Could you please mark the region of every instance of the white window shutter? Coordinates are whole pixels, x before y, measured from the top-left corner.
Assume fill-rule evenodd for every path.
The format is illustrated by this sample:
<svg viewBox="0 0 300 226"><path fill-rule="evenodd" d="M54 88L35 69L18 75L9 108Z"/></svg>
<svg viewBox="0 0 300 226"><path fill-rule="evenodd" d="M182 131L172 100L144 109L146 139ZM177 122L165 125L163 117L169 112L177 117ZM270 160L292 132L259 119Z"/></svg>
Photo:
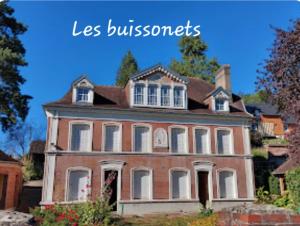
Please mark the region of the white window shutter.
<svg viewBox="0 0 300 226"><path fill-rule="evenodd" d="M134 199L150 200L150 175L149 171L144 170L134 171L134 190L133 188L134 194L133 193Z"/></svg>
<svg viewBox="0 0 300 226"><path fill-rule="evenodd" d="M185 129L179 128L172 128L171 133L171 149L173 153L183 153L187 152L186 136L186 132Z"/></svg>
<svg viewBox="0 0 300 226"><path fill-rule="evenodd" d="M218 146L218 153L221 154L230 154L231 152L231 132L227 130L218 130L217 134Z"/></svg>
<svg viewBox="0 0 300 226"><path fill-rule="evenodd" d="M234 198L235 196L235 185L233 172L229 171L221 171L219 175L219 184L220 194L220 198Z"/></svg>
<svg viewBox="0 0 300 226"><path fill-rule="evenodd" d="M135 151L138 152L148 152L149 150L150 142L151 142L149 138L150 137L149 135L150 131L148 127L136 126L135 129Z"/></svg>
<svg viewBox="0 0 300 226"><path fill-rule="evenodd" d="M85 124L74 124L76 125L72 125L72 131L71 146L71 150L76 151L86 151L89 149L90 135L90 126Z"/></svg>
<svg viewBox="0 0 300 226"><path fill-rule="evenodd" d="M172 198L175 199L187 199L188 197L188 181L187 172L183 171L173 171L172 174Z"/></svg>
<svg viewBox="0 0 300 226"><path fill-rule="evenodd" d="M196 129L195 132L195 141L196 149L196 153L203 154L208 153L208 131L205 129Z"/></svg>
<svg viewBox="0 0 300 226"><path fill-rule="evenodd" d="M119 126L115 125L108 125L106 126L105 127L105 151L112 151L114 152L119 150L120 134Z"/></svg>
<svg viewBox="0 0 300 226"><path fill-rule="evenodd" d="M75 201L86 200L88 193L88 187L87 189L88 181L88 175L89 175L88 171L82 170L78 170L74 171L71 171L69 175L69 184L68 189L69 187L68 196L68 201Z"/></svg>

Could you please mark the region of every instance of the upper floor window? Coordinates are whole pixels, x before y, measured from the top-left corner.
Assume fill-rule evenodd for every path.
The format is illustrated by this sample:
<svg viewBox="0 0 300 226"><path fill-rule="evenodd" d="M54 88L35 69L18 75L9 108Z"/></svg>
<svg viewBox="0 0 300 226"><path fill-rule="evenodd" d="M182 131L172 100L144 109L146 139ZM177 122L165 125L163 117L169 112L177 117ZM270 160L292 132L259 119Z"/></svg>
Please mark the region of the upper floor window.
<svg viewBox="0 0 300 226"><path fill-rule="evenodd" d="M107 124L108 125L104 125L104 151L111 152L116 152L121 151L121 129L119 125Z"/></svg>
<svg viewBox="0 0 300 226"><path fill-rule="evenodd" d="M228 129L218 129L217 132L217 145L218 153L221 154L232 154L233 152L232 135L232 131Z"/></svg>
<svg viewBox="0 0 300 226"><path fill-rule="evenodd" d="M223 99L216 99L215 102L215 107L216 111L225 111L225 100Z"/></svg>
<svg viewBox="0 0 300 226"><path fill-rule="evenodd" d="M187 147L187 132L185 128L171 128L171 152L176 153L186 153L188 152Z"/></svg>
<svg viewBox="0 0 300 226"><path fill-rule="evenodd" d="M195 146L195 152L198 154L208 154L209 152L209 133L208 129L200 128L195 128L194 132Z"/></svg>
<svg viewBox="0 0 300 226"><path fill-rule="evenodd" d="M235 173L233 171L225 170L219 172L219 194L220 198L230 199L235 198L237 198L237 189Z"/></svg>
<svg viewBox="0 0 300 226"><path fill-rule="evenodd" d="M134 87L134 104L136 104L140 105L144 104L144 85L140 84L136 84Z"/></svg>
<svg viewBox="0 0 300 226"><path fill-rule="evenodd" d="M149 85L148 88L148 104L151 105L157 105L157 86L155 85Z"/></svg>
<svg viewBox="0 0 300 226"><path fill-rule="evenodd" d="M150 128L146 126L135 125L133 128L134 128L134 151L137 152L150 152L152 142L151 139Z"/></svg>
<svg viewBox="0 0 300 226"><path fill-rule="evenodd" d="M91 91L87 88L83 87L79 87L78 89L77 87L77 91L76 102L80 102L84 103L89 102L89 91Z"/></svg>
<svg viewBox="0 0 300 226"><path fill-rule="evenodd" d="M174 107L183 107L184 100L184 96L183 87L175 87L174 90Z"/></svg>
<svg viewBox="0 0 300 226"><path fill-rule="evenodd" d="M83 124L78 123L71 125L71 136L70 147L72 151L90 151L91 149L91 141L92 137L91 130L91 125L89 124L81 123Z"/></svg>
<svg viewBox="0 0 300 226"><path fill-rule="evenodd" d="M170 87L168 86L162 86L161 89L161 106L170 106Z"/></svg>

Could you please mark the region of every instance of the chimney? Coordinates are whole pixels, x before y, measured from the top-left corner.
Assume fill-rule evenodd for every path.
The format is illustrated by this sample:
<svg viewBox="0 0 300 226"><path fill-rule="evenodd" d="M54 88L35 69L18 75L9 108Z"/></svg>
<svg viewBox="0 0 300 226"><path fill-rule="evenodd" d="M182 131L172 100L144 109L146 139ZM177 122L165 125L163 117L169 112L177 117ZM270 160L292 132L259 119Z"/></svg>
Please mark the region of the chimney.
<svg viewBox="0 0 300 226"><path fill-rule="evenodd" d="M226 65L222 65L220 69L216 72L215 81L215 88L221 87L225 90L231 95L231 89L230 72L230 65L228 64L224 64Z"/></svg>

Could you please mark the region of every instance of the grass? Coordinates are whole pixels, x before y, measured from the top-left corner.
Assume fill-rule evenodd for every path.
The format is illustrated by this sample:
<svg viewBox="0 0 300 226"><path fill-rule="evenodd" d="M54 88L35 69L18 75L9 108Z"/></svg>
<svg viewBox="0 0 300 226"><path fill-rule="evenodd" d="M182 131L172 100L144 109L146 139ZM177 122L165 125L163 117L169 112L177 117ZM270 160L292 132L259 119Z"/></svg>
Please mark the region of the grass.
<svg viewBox="0 0 300 226"><path fill-rule="evenodd" d="M191 224L192 225L203 225L207 226L211 225L213 226L217 224L210 224L206 222L215 222L216 217L215 213L211 216L199 218L199 214L187 215L179 214L175 215L161 214L159 215L148 215L143 217L137 216L126 217L118 219L119 220L112 225L117 226L187 226Z"/></svg>

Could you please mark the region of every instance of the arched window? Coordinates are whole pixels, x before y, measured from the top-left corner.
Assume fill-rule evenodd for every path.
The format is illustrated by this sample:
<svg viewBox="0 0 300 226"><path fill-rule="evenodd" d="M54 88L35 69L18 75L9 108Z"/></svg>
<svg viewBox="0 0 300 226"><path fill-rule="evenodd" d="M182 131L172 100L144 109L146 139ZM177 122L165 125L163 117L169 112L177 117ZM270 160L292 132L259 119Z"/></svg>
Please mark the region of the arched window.
<svg viewBox="0 0 300 226"><path fill-rule="evenodd" d="M217 129L217 134L216 132L217 138L217 149L219 154L225 154L223 155L233 154L233 142L232 131L233 130L224 128L225 129Z"/></svg>
<svg viewBox="0 0 300 226"><path fill-rule="evenodd" d="M72 151L91 151L92 135L92 123L88 122L71 122L70 125L70 140L69 149Z"/></svg>
<svg viewBox="0 0 300 226"><path fill-rule="evenodd" d="M142 200L150 200L152 197L152 180L151 171L147 169L136 169L132 171L132 197L133 199Z"/></svg>
<svg viewBox="0 0 300 226"><path fill-rule="evenodd" d="M187 136L188 136L187 132L187 128L183 127L171 127L170 130L170 148L172 153L188 153L188 140Z"/></svg>
<svg viewBox="0 0 300 226"><path fill-rule="evenodd" d="M226 199L230 199L237 198L237 183L236 178L235 171L229 170L223 170L219 172L219 194L220 198Z"/></svg>
<svg viewBox="0 0 300 226"><path fill-rule="evenodd" d="M209 134L209 130L205 128L204 128L199 127L194 129L194 137L195 153L200 154L208 154L210 151L210 146L209 142L210 142Z"/></svg>
<svg viewBox="0 0 300 226"><path fill-rule="evenodd" d="M176 169L172 170L171 169L170 181L171 189L170 187L171 194L171 198L174 199L189 199L190 197L190 187L189 176L188 171L184 170Z"/></svg>
<svg viewBox="0 0 300 226"><path fill-rule="evenodd" d="M151 152L152 144L151 127L146 125L133 125L133 144L134 152L143 152L141 153L147 152Z"/></svg>
<svg viewBox="0 0 300 226"><path fill-rule="evenodd" d="M68 173L67 178L67 186L66 197L67 201L86 201L90 191L90 180L91 172L89 169L81 168L73 168L75 169L70 169L66 172Z"/></svg>

